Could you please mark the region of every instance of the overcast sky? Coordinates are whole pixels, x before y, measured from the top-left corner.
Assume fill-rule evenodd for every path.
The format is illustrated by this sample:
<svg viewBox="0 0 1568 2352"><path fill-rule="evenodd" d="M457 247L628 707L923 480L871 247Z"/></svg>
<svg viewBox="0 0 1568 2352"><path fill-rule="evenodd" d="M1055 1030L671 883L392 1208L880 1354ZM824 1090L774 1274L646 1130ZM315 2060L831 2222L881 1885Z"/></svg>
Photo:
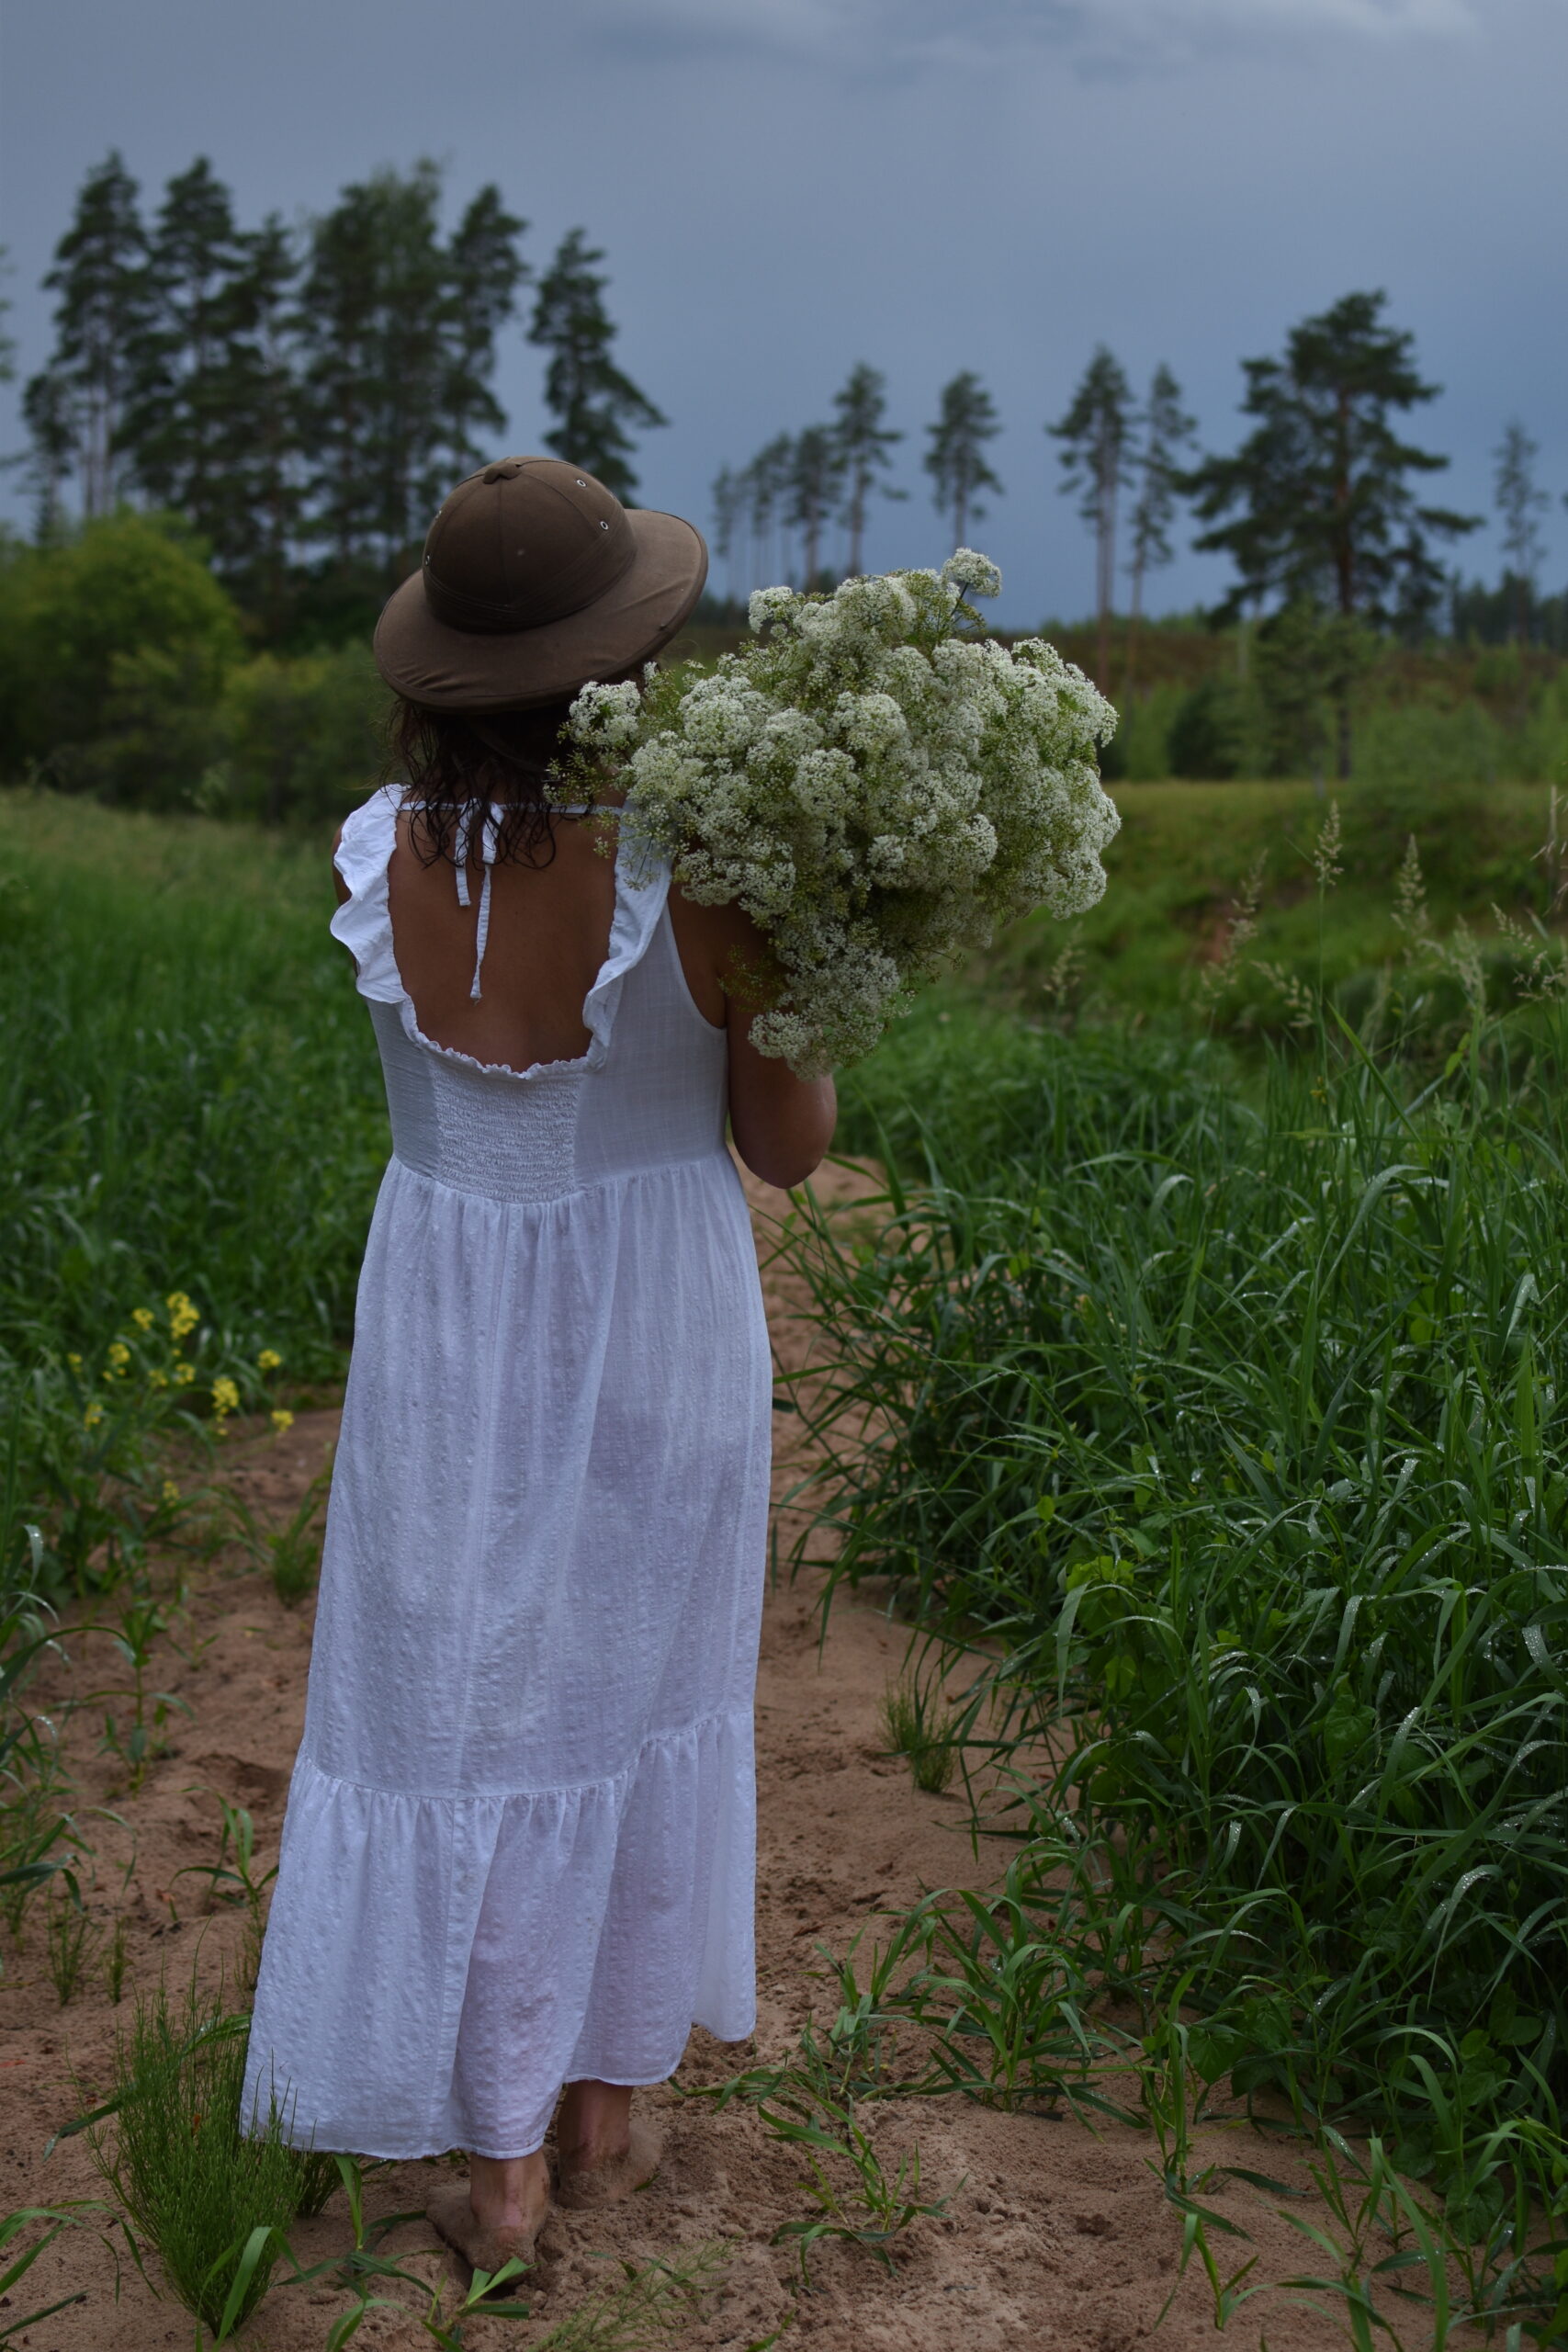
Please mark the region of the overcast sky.
<svg viewBox="0 0 1568 2352"><path fill-rule="evenodd" d="M531 223L525 249L536 266L578 222L606 250L620 361L672 421L641 444L642 499L708 524L711 478L777 432L822 419L850 367L863 357L886 372L908 503L878 509L867 555L876 566L938 560L946 548L919 460L942 384L972 367L992 390L1005 430L992 452L1006 492L969 536L1004 568L1000 618L1015 625L1089 606L1093 560L1042 425L1061 413L1096 341L1106 341L1140 384L1162 358L1177 371L1209 448L1235 446L1241 357L1276 350L1292 322L1354 288L1382 287L1442 397L1420 413L1415 435L1455 460L1433 494L1490 519L1462 550L1467 568L1496 572L1490 452L1515 414L1540 442L1552 586L1568 571L1568 318L1563 260L1566 0L0 0L0 205L22 375L43 364L51 334L39 281L85 171L117 145L149 198L201 152L234 189L242 220L322 209L345 180L428 153L445 164L452 210L489 178ZM540 446L539 355L509 329L497 380L515 449ZM1224 567L1184 552L1153 585L1156 609L1214 594ZM1 393L0 447L19 446L14 386Z"/></svg>

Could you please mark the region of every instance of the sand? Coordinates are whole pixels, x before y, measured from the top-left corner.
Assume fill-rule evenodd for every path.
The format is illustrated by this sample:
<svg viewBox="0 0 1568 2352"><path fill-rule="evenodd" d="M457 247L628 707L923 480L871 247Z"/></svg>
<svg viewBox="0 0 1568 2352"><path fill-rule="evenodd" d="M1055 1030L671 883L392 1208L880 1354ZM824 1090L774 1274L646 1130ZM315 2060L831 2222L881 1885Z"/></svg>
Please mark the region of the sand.
<svg viewBox="0 0 1568 2352"><path fill-rule="evenodd" d="M879 1913L938 1886L987 1884L1006 1864L1000 1844L971 1849L961 1797L918 1792L903 1762L885 1755L880 1703L906 1653L906 1631L872 1605L836 1600L824 1642L811 1574L770 1585L760 1675L760 2018L753 2044L727 2049L696 2033L674 2086L643 2095L666 2140L655 2182L615 2211L556 2214L546 2235L549 2287L528 2322L471 2321L465 2345L530 2346L636 2265L725 2243L719 2283L669 2342L750 2352L775 2340L863 2352L1123 2352L1148 2337L1177 2278L1182 2222L1162 2190L1153 2135L1113 2120L997 2111L951 2095L860 2109L887 2169L918 2146L922 2198L946 2203L898 2238L891 2274L863 2246L826 2243L811 2255L808 2279L777 2230L811 2211L798 2157L739 2101L719 2112L681 2092L786 2056L808 2014L833 2013L818 1944L842 1954L859 1933L874 1939ZM254 1814L260 1869L274 1861L290 1764L301 1726L312 1609L281 1607L268 1581L230 1551L196 1574L176 1642L163 1646L153 1681L190 1708L169 1721L169 1747L132 1794L116 1760L97 1752L102 1709L83 1708L65 1735L97 1864L87 1906L105 1931L118 1912L128 1923L127 2004L134 1986L233 1977L244 1926L238 1911L206 1908L205 1882L180 1870L216 1859L219 1792ZM117 2022L100 1955L64 2009L46 1971L40 1905L18 1950L6 1947L0 1992L0 2153L6 2208L102 2194L81 2138L44 2148L79 2105L72 2081L104 2082ZM77 2290L85 2299L19 2335L32 2352L130 2352L193 2343L193 2322L172 2298L156 2299L121 2254L118 2286L110 2248L85 2223L56 2240L0 2310L0 2323ZM263 1523L284 1518L331 1454L336 1413L310 1411L285 1435L236 1433L222 1465ZM1281 2215L1285 2199L1220 2180L1203 2197L1247 2235L1214 2239L1227 2272L1257 2255L1255 2277L1276 2282L1323 2262ZM340 2284L276 2285L240 2340L270 2352L318 2347L353 2299ZM1274 2290L1241 2307L1225 2334L1236 2352L1298 2352L1347 2340L1333 2318ZM1239 2122L1199 2133L1200 2158L1305 2182L1303 2152ZM797 1293L770 1257L783 1198L750 1186L780 1360L802 1362ZM64 1665L39 1677L32 1703L57 1708L108 1679L107 1638L70 1631ZM420 2211L457 2160L376 2167L367 2177L367 2215ZM1196 2261L1178 2287L1158 2340L1175 2352L1213 2342L1213 2302ZM409 2286L386 2289L405 2307L369 2314L353 2340L360 2347L428 2346ZM380 2249L432 2284L458 2276L427 2223L394 2230ZM347 2249L351 2233L342 2192L292 2239L305 2265ZM800 1477L798 1422L780 1415L779 1494ZM821 1189L841 1197L857 1181L840 1170ZM1427 2340L1419 2322L1404 2321L1407 2346ZM111 1806L129 1826L86 1813Z"/></svg>

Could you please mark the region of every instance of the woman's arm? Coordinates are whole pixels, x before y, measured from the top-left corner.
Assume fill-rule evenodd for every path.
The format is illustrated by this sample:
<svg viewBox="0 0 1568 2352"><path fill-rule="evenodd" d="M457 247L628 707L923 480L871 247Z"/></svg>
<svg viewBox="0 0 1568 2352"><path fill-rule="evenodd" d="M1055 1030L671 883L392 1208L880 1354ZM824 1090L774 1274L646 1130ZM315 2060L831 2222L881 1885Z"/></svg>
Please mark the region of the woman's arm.
<svg viewBox="0 0 1568 2352"><path fill-rule="evenodd" d="M763 1182L786 1190L805 1181L818 1166L832 1140L837 1111L835 1084L830 1077L809 1080L798 1080L782 1058L762 1056L750 1040L753 1009L731 997L727 1020L729 1056L728 1091L731 1127L736 1147L748 1168Z"/></svg>
<svg viewBox="0 0 1568 2352"><path fill-rule="evenodd" d="M767 968L767 948L761 933L737 906L701 907L675 893L670 907L682 965L700 1010L714 1024L727 1027L728 1044L728 1102L733 1141L747 1168L764 1182L785 1190L805 1181L819 1164L831 1141L837 1109L833 1080L799 1080L782 1059L760 1054L750 1039L757 1005L735 981Z"/></svg>

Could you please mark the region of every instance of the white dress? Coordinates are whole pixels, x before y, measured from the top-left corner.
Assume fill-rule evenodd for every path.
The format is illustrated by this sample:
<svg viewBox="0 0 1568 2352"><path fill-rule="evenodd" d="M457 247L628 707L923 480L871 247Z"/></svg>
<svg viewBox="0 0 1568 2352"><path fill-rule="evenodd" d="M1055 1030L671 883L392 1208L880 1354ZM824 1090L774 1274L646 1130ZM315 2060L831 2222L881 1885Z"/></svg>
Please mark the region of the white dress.
<svg viewBox="0 0 1568 2352"><path fill-rule="evenodd" d="M331 926L355 956L382 1057L394 1143L369 1232L327 1524L308 1701L254 2005L244 2111L264 2115L275 2089L297 2143L399 2159L463 2149L502 2159L538 2149L562 2084L581 2078L649 2085L675 2070L694 2021L728 2041L754 2027L752 1705L764 1561L772 1399L770 1354L749 1215L725 1142L727 1045L686 988L667 910L668 868L619 854L609 954L584 1007L588 1053L518 1073L443 1048L423 1036L395 962L386 888L399 797L389 787L347 820L336 862L352 895Z"/></svg>

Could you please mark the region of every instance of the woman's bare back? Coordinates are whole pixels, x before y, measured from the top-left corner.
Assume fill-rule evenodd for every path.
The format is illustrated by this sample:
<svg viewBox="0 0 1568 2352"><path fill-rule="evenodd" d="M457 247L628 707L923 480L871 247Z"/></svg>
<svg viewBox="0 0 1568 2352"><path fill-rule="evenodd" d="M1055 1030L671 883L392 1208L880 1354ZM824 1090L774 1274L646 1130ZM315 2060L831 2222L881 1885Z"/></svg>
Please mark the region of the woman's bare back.
<svg viewBox="0 0 1568 2352"><path fill-rule="evenodd" d="M600 820L555 820L555 854L538 866L501 861L491 868L491 900L478 998L472 996L485 869L476 854L466 865L464 893L448 859L423 863L412 842L405 811L388 869L389 902L397 967L424 1037L485 1063L525 1070L544 1062L578 1060L589 1048L582 1008L607 956L615 902L615 863L602 841ZM736 906L697 907L674 889L668 901L671 924L686 984L703 1018L729 1034L729 1115L737 1147L749 1166L767 1182L785 1186L799 1182L819 1162L832 1134L836 1102L831 1080L798 1081L784 1063L761 1057L750 1042L750 1009L731 991L735 974L766 965L766 942Z"/></svg>
<svg viewBox="0 0 1568 2352"><path fill-rule="evenodd" d="M476 854L466 866L468 905L460 903L456 868L444 858L423 865L410 839L410 817L402 816L389 871L389 900L397 964L424 1036L484 1062L524 1070L538 1063L579 1059L589 1048L582 1008L607 955L615 901L615 865L599 845L597 825L562 818L555 821L555 854L534 865L506 860L490 869L491 899L479 998L472 997L484 869Z"/></svg>

